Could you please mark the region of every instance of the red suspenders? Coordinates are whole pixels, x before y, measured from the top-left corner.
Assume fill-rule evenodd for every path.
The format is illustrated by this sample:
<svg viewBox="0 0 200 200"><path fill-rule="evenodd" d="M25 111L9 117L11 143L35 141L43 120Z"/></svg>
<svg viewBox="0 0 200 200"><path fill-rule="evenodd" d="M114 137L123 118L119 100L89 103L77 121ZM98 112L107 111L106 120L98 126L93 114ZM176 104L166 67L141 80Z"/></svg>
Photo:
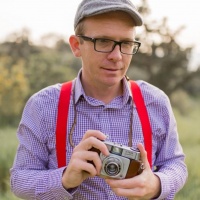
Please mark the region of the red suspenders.
<svg viewBox="0 0 200 200"><path fill-rule="evenodd" d="M145 150L147 151L147 157L151 168L152 166L152 132L150 124L150 120L149 119L148 114L144 101L141 91L139 87L134 81L130 81L131 83L131 88L133 96L133 99L136 105L136 107L140 120L142 126L144 141Z"/></svg>
<svg viewBox="0 0 200 200"><path fill-rule="evenodd" d="M57 121L56 132L56 151L57 155L58 167L61 167L66 166L66 157L67 131L68 113L70 101L70 97L72 85L72 81L70 81L62 84L58 107ZM150 167L152 167L152 133L149 119L145 104L142 95L141 91L139 87L134 81L130 81L131 85L131 90L134 98L133 99L136 105L136 107L141 123L143 132L144 142L145 148L147 152L148 162L149 160Z"/></svg>
<svg viewBox="0 0 200 200"><path fill-rule="evenodd" d="M56 151L57 155L58 167L66 166L66 155L67 133L68 112L69 108L70 101L70 97L72 85L72 81L64 83L63 84L61 88L60 96L58 106L57 122L56 129Z"/></svg>

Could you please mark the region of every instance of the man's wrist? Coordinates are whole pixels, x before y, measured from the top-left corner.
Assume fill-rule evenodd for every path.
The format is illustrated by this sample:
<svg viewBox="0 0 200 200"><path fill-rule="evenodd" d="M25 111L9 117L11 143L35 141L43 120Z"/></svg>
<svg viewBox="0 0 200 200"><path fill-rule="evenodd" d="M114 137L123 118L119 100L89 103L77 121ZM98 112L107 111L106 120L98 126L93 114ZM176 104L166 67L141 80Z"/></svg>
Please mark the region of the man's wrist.
<svg viewBox="0 0 200 200"><path fill-rule="evenodd" d="M161 192L161 182L159 176L158 176L154 174L155 180L155 194L153 195L153 199L156 199L160 196Z"/></svg>

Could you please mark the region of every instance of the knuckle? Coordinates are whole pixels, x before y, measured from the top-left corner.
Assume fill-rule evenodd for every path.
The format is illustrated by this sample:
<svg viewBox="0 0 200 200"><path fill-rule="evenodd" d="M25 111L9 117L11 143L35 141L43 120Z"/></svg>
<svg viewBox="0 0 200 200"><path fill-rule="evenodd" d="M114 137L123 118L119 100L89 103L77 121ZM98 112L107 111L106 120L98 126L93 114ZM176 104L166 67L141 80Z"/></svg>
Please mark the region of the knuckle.
<svg viewBox="0 0 200 200"><path fill-rule="evenodd" d="M79 150L79 145L78 145L74 147L73 151L73 155L75 155Z"/></svg>
<svg viewBox="0 0 200 200"><path fill-rule="evenodd" d="M76 159L71 159L70 162L71 166L75 169L78 165L79 166L78 164L80 162Z"/></svg>
<svg viewBox="0 0 200 200"><path fill-rule="evenodd" d="M95 143L97 140L97 138L93 136L89 137L88 139L91 143Z"/></svg>

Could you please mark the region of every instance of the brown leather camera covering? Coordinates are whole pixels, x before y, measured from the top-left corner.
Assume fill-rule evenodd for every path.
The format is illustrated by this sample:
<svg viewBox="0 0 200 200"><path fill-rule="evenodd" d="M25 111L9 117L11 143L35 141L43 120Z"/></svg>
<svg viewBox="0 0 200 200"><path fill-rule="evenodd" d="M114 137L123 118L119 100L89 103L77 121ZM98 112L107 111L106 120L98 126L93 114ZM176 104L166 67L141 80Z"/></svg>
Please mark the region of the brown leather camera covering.
<svg viewBox="0 0 200 200"><path fill-rule="evenodd" d="M125 179L134 177L135 176L141 174L143 170L142 171L141 162L142 161L130 160L130 164L126 175Z"/></svg>
<svg viewBox="0 0 200 200"><path fill-rule="evenodd" d="M93 147L90 149L89 150L89 151L93 151L98 153L100 156L101 151L100 150Z"/></svg>

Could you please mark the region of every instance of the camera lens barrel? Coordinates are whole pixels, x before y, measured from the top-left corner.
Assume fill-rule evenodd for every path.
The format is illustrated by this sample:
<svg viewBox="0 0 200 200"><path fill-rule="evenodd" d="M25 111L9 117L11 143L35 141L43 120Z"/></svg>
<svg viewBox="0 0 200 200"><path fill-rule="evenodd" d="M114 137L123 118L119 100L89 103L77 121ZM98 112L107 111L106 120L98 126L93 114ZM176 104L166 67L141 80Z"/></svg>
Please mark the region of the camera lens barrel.
<svg viewBox="0 0 200 200"><path fill-rule="evenodd" d="M104 167L105 172L110 176L114 176L118 175L121 171L122 166L120 165L122 165L121 161L115 158L112 158L112 157L108 159Z"/></svg>

